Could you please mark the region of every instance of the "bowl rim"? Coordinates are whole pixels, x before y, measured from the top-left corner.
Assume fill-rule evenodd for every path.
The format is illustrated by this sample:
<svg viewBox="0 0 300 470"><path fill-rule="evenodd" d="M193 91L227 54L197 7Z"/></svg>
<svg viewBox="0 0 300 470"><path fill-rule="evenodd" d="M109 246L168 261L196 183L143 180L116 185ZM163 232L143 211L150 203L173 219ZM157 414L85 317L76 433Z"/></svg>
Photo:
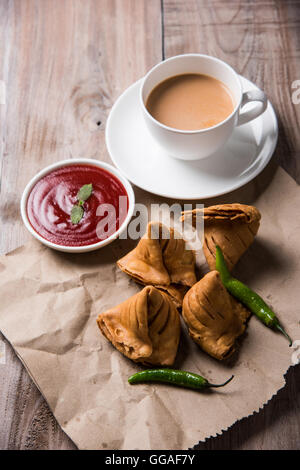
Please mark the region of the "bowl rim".
<svg viewBox="0 0 300 470"><path fill-rule="evenodd" d="M32 177L25 187L21 197L20 206L21 217L26 228L35 238L43 244L58 251L73 253L81 253L93 251L101 248L116 240L119 236L126 228L133 215L135 204L135 195L131 184L120 170L103 161L89 158L73 158L71 159L65 159L51 164L41 170ZM74 165L76 164L85 164L95 166L103 169L114 175L123 185L128 195L129 205L126 217L119 229L106 239L93 244L77 246L60 245L47 240L35 231L35 230L30 223L27 213L27 201L30 193L35 184L42 178L54 170L62 167Z"/></svg>

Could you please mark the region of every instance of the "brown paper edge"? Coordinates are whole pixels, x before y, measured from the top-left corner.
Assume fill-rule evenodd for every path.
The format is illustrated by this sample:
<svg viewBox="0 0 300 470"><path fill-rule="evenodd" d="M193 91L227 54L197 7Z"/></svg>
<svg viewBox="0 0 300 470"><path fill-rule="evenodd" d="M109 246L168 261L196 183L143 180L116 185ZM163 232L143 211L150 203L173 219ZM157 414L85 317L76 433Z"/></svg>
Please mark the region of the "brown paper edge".
<svg viewBox="0 0 300 470"><path fill-rule="evenodd" d="M285 388L287 382L286 381L286 377L289 371L294 365L291 364L283 375L282 377L283 381L282 386L279 387L273 395L272 395L256 409L255 409L250 413L240 418L239 418L226 428L218 430L215 433L208 436L203 439L198 441L199 442L192 447L187 449L189 450L198 450L194 448L200 443L204 443L208 441L209 439L218 437L225 433L235 425L245 419L247 419L255 415L257 415L277 396L279 391Z"/></svg>
<svg viewBox="0 0 300 470"><path fill-rule="evenodd" d="M205 438L199 440L198 443L194 444L186 449L176 449L179 450L198 450L194 448L201 443L203 443L207 441L212 438L220 436L230 429L235 425L241 421L257 414L263 410L269 403L272 399L276 397L279 391L283 389L286 385L286 376L291 367L293 367L292 363L285 372L282 377L282 386L279 387L274 394L270 396L268 400L262 403L255 409L250 414L243 416L239 418L226 428L221 427L217 429L215 433L205 437ZM3 333L1 332L5 338L5 339L10 345L20 361L26 370L29 376L41 394L43 398L47 404L53 415L56 421L62 430L79 450L81 450L76 443L69 434L65 430L64 426L58 420L53 409L49 403L40 389L38 384L35 379L33 375L30 371L26 363L22 358L18 352L13 346ZM104 449L107 450L113 450L111 449ZM172 450L177 450L175 449L169 449Z"/></svg>
<svg viewBox="0 0 300 470"><path fill-rule="evenodd" d="M62 430L77 448L78 449L80 450L78 446L66 431L57 418L53 409L48 401L42 392L38 384L33 375L30 371L26 363L22 358L18 352L13 346L2 331L1 332L1 333L7 342L11 347L19 360L24 367L30 378L37 388L42 396L54 417L59 426Z"/></svg>

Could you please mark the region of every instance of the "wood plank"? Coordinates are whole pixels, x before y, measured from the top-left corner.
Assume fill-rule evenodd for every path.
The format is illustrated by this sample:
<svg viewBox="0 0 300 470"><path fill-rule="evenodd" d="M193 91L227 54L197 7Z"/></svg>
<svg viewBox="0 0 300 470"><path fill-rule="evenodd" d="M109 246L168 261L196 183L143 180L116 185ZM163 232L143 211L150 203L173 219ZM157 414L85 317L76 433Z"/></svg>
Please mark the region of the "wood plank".
<svg viewBox="0 0 300 470"><path fill-rule="evenodd" d="M1 229L0 236L0 252L4 253L20 245L29 238L22 224L19 213L19 200L26 183L38 170L51 163L64 158L83 156L109 160L104 141L104 131L107 114L118 95L131 83L145 74L148 69L161 59L161 9L160 0L145 1L125 0L14 0L0 0L0 79L6 84L7 106L0 105L1 124L0 129L0 155L2 168L0 210ZM23 368L10 347L6 343L6 365L0 365L0 449L73 448L73 444L58 427L45 402Z"/></svg>
<svg viewBox="0 0 300 470"><path fill-rule="evenodd" d="M208 2L204 0L163 0L164 10L164 34L165 54L166 58L178 54L192 52L205 53L218 57L233 66L238 72L254 82L265 91L275 107L279 120L280 132L276 155L279 163L300 183L300 135L298 130L300 123L300 104L292 104L292 83L296 80L300 80L300 2L289 0L282 2L271 0L226 1L212 0Z"/></svg>
<svg viewBox="0 0 300 470"><path fill-rule="evenodd" d="M299 392L300 386L300 366L295 366L288 371L286 378L287 384L257 415L257 413L236 423L227 431L218 437L209 439L204 443L200 443L195 448L201 450L299 450L300 446L299 440L300 424L300 396Z"/></svg>
<svg viewBox="0 0 300 470"><path fill-rule="evenodd" d="M300 113L300 105L293 104L291 97L292 92L291 85L294 80L300 79L300 2L289 0L282 2L267 0L229 1L212 0L208 2L204 0L163 0L164 32L164 49L166 58L177 54L194 52L205 53L218 57L232 65L237 71L265 90L275 107L279 119L280 131L276 157L280 164L300 183L300 137L299 133ZM300 385L300 366L290 370L287 376L287 386L259 413L234 425L229 431L198 446L199 449L300 449L299 433L300 409L299 391Z"/></svg>

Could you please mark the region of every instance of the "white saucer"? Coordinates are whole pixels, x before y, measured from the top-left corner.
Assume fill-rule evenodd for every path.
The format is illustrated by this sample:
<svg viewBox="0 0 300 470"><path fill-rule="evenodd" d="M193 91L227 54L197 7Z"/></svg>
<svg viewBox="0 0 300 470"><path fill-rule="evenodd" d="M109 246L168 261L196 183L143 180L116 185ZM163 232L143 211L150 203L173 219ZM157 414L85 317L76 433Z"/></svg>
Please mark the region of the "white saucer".
<svg viewBox="0 0 300 470"><path fill-rule="evenodd" d="M141 188L157 195L178 199L203 199L225 194L242 186L258 175L268 163L274 151L277 142L278 130L276 115L270 101L265 112L259 117L249 123L236 128L230 139L221 151L222 156L215 154L205 159L197 161L185 161L175 159L167 155L153 139L146 127L139 104L139 91L141 79L127 89L117 100L112 108L107 121L106 130L106 144L110 155L113 162L130 181ZM244 91L257 88L253 83L241 76Z"/></svg>

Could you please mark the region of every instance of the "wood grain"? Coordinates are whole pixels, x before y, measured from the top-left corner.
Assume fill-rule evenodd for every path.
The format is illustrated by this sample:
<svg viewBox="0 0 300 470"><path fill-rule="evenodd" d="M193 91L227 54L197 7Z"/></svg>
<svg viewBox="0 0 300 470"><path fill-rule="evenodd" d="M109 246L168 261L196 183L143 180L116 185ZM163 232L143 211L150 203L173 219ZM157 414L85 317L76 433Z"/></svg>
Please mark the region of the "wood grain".
<svg viewBox="0 0 300 470"><path fill-rule="evenodd" d="M231 65L241 74L255 83L265 91L275 107L279 120L280 132L276 155L279 163L300 183L300 136L299 132L300 118L300 105L292 104L292 83L300 78L300 2L292 0L281 1L277 0L229 0L225 1L215 0L191 0L187 2L183 0L163 0L164 12L164 41L165 57L190 52L206 53L218 57Z"/></svg>
<svg viewBox="0 0 300 470"><path fill-rule="evenodd" d="M300 385L300 366L290 368L286 376L286 386L259 412L236 423L227 431L218 437L209 439L204 443L199 443L195 448L201 450L300 450L300 444L299 434L300 430L300 397L299 393Z"/></svg>
<svg viewBox="0 0 300 470"><path fill-rule="evenodd" d="M193 52L204 53L218 57L232 65L238 72L254 82L266 92L275 107L279 120L280 130L276 156L279 162L299 184L300 180L300 137L299 133L300 113L300 105L293 105L291 97L291 83L300 78L300 2L291 1L251 0L246 1L194 0L163 0L164 34L164 49L166 58L177 54ZM198 449L300 449L299 431L300 427L300 400L299 396L300 382L300 366L291 369L287 375L287 386L265 407L262 412L235 424L231 429L220 436L199 444Z"/></svg>
<svg viewBox="0 0 300 470"><path fill-rule="evenodd" d="M0 231L0 252L4 253L20 245L29 238L23 227L19 214L19 200L25 185L36 172L45 166L60 159L72 157L93 157L109 161L103 137L108 112L116 98L126 87L139 78L161 58L161 0L144 1L124 0L0 0L0 79L6 84L7 106L0 105L1 124L0 128L1 188L0 211L1 227L6 229ZM0 365L0 449L67 449L75 447L59 428L42 397L31 381L10 347L6 345L6 365Z"/></svg>

